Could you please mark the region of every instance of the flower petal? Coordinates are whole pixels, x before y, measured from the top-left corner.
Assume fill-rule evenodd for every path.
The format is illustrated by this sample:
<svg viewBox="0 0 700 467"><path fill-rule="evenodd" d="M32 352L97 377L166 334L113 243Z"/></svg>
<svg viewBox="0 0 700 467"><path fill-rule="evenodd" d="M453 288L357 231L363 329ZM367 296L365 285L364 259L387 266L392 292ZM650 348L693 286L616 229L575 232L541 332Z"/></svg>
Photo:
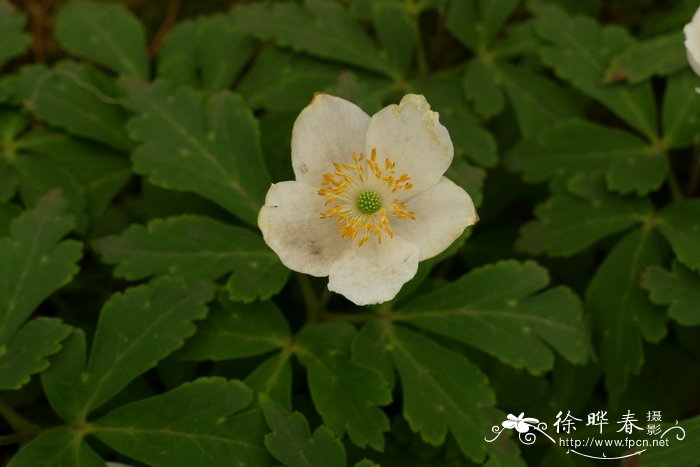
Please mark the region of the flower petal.
<svg viewBox="0 0 700 467"><path fill-rule="evenodd" d="M518 421L520 422L517 422L515 427L518 432L521 433L526 433L528 432L530 427L528 424L521 422L523 421Z"/></svg>
<svg viewBox="0 0 700 467"><path fill-rule="evenodd" d="M697 9L690 23L686 24L684 28L685 42L684 42L687 53L688 61L690 65L696 74L700 75L700 8Z"/></svg>
<svg viewBox="0 0 700 467"><path fill-rule="evenodd" d="M407 209L415 212L415 219L392 219L391 227L397 234L418 246L420 253L420 261L430 258L442 252L454 242L462 233L466 227L474 224L479 219L470 196L463 189L443 176L438 184L407 201Z"/></svg>
<svg viewBox="0 0 700 467"><path fill-rule="evenodd" d="M364 150L365 137L371 118L356 105L339 97L318 93L297 118L293 128L291 140L292 163L296 180L316 186L320 184L322 174L332 169L332 162L343 163L351 160L353 151L358 154Z"/></svg>
<svg viewBox="0 0 700 467"><path fill-rule="evenodd" d="M502 426L507 429L512 429L516 427L517 422L512 420L507 420L502 422Z"/></svg>
<svg viewBox="0 0 700 467"><path fill-rule="evenodd" d="M410 176L413 187L412 194L419 193L436 184L449 166L453 158L454 149L446 128L440 124L438 114L432 111L424 96L409 94L402 99L399 105L389 105L374 115L367 131L366 155L376 148L378 160L382 162L387 158L396 163L396 172L399 176L405 173Z"/></svg>
<svg viewBox="0 0 700 467"><path fill-rule="evenodd" d="M349 248L348 240L342 238L335 228L333 221L328 219L320 219L320 213L324 208L324 199L316 193L316 189L307 184L291 181L272 184L267 194L265 204L262 208L258 217L258 223L265 241L278 255L285 266L296 271L316 276L328 276L332 264L344 249Z"/></svg>
<svg viewBox="0 0 700 467"><path fill-rule="evenodd" d="M393 239L384 239L381 245L372 239L361 247L354 244L343 252L331 267L328 286L329 290L342 294L356 305L365 305L381 303L393 299L401 288L403 284L412 278L416 273L418 265L418 250L415 245L395 235Z"/></svg>

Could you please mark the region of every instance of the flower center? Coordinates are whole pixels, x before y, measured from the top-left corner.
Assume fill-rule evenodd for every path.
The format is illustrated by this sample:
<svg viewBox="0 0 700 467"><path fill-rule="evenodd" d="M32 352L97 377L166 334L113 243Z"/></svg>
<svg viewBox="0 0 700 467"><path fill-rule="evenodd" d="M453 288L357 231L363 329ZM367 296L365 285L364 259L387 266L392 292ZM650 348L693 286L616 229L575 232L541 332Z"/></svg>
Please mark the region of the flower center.
<svg viewBox="0 0 700 467"><path fill-rule="evenodd" d="M363 191L357 199L357 207L360 212L367 215L371 215L377 212L381 207L381 201L379 196L376 192L372 191Z"/></svg>
<svg viewBox="0 0 700 467"><path fill-rule="evenodd" d="M373 149L368 159L362 153L358 156L353 152L351 164L333 163L333 170L323 174L318 194L326 198L326 206L331 206L320 213L321 219L334 218L337 230L343 238L348 238L351 242L358 238L359 247L363 245L372 237L376 238L377 242L381 244L383 235L393 238L393 231L390 225L390 219L415 219L415 213L406 209L406 204L398 198L399 193L411 190L413 186L410 182L411 178L405 173L397 176L395 172L395 163L386 158L382 168L377 161L376 150Z"/></svg>

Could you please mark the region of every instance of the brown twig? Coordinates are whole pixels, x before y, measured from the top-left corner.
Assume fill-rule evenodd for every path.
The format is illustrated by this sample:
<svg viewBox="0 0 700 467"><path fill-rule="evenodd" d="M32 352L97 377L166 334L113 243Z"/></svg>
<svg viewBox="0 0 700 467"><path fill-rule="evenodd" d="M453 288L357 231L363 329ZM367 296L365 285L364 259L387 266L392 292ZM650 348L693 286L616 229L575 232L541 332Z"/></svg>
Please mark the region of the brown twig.
<svg viewBox="0 0 700 467"><path fill-rule="evenodd" d="M149 54L152 58L158 53L167 34L174 25L177 19L181 5L181 0L171 0L166 11L163 21L158 31L152 41L149 47Z"/></svg>

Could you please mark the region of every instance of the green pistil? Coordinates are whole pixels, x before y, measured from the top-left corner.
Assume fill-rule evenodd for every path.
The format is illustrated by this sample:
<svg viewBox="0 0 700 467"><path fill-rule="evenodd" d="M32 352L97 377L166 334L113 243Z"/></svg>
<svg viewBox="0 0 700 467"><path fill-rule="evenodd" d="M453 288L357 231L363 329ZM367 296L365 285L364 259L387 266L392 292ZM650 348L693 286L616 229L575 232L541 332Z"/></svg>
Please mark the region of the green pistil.
<svg viewBox="0 0 700 467"><path fill-rule="evenodd" d="M376 192L370 191L366 191L361 193L357 199L357 207L360 212L367 215L371 215L377 212L381 207L381 201L379 196Z"/></svg>

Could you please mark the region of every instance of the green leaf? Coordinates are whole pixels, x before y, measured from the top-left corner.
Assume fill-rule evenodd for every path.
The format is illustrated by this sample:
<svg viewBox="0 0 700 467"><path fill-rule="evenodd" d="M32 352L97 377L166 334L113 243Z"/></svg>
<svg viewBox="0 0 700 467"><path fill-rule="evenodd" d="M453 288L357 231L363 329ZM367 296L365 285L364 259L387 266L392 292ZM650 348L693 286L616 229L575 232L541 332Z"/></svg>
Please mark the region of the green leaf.
<svg viewBox="0 0 700 467"><path fill-rule="evenodd" d="M257 57L249 70L241 79L240 83L236 87L236 91L245 98L249 105L254 108L264 108L271 111L287 111L297 113L312 100L315 93L325 89L338 80L340 75L347 72L342 66L318 60L282 49L274 47L266 47Z"/></svg>
<svg viewBox="0 0 700 467"><path fill-rule="evenodd" d="M56 29L56 36L63 48L73 55L93 61L124 75L147 80L149 73L149 66L144 28L139 21L123 4L108 4L89 1L77 0L66 4L61 10L57 18Z"/></svg>
<svg viewBox="0 0 700 467"><path fill-rule="evenodd" d="M339 438L347 432L353 443L361 447L369 446L382 451L384 444L383 432L390 430L387 417L379 407L391 403L391 395L384 380L377 372L353 363L349 358L350 345L355 332L354 327L346 323L329 323L307 328L298 335L295 341L294 352L307 370L308 382L313 402L323 421Z"/></svg>
<svg viewBox="0 0 700 467"><path fill-rule="evenodd" d="M490 432L490 426L498 422L499 414L493 407L495 403L494 394L488 386L486 377L477 366L464 357L415 332L398 325L383 325L382 333L384 345L399 373L403 395L403 414L413 431L418 432L423 440L435 446L445 443L448 429L464 454L478 463L484 460L486 446L483 437ZM382 326L378 320L366 325Z"/></svg>
<svg viewBox="0 0 700 467"><path fill-rule="evenodd" d="M29 375L46 367L46 362L42 359L59 350L58 344L67 334L66 330L52 321L48 324L46 320L20 328L22 324L48 296L71 280L78 270L77 263L81 256L81 243L70 240L60 241L73 227L73 220L64 214L65 204L58 191L52 191L42 198L34 209L27 211L12 221L9 237L0 238L0 264L2 268L0 279L0 360L0 366L14 367L18 365L22 366L21 374L7 375L3 383L15 388L24 383ZM42 334L48 340L38 347L25 339ZM28 344L36 347L31 349L25 348Z"/></svg>
<svg viewBox="0 0 700 467"><path fill-rule="evenodd" d="M306 0L303 6L292 2L279 2L268 5L258 3L239 6L232 10L234 23L239 30L244 31L264 40L274 39L278 45L305 52L318 57L352 65L390 77L397 75L396 69L379 50L348 10L335 3L322 0Z"/></svg>
<svg viewBox="0 0 700 467"><path fill-rule="evenodd" d="M476 347L517 368L526 368L531 372L537 374L552 368L555 358L547 344L555 349L572 363L584 363L590 354L590 346L586 329L582 317L582 308L579 298L566 287L560 286L535 294L545 288L549 282L547 271L533 262L505 261L476 269L454 282L416 299L398 311L394 319L411 324Z"/></svg>
<svg viewBox="0 0 700 467"><path fill-rule="evenodd" d="M682 465L693 466L697 466L698 462L698 450L696 441L700 436L700 416L683 420L678 425L684 430L682 435L678 429L672 429L666 436L670 441L668 446L656 447L652 447L641 456L641 467L673 467ZM662 427L665 431L671 426L665 423ZM677 436L682 436L681 440Z"/></svg>
<svg viewBox="0 0 700 467"><path fill-rule="evenodd" d="M555 81L521 66L514 66L501 61L491 64L493 78L502 85L506 91L512 104L521 134L525 137L533 138L543 129L563 120L582 116L581 101L568 89L560 85Z"/></svg>
<svg viewBox="0 0 700 467"><path fill-rule="evenodd" d="M257 367L245 380L246 385L259 393L267 395L273 400L281 404L289 410L292 406L291 402L292 382L292 369L289 357L291 352L286 350L270 357Z"/></svg>
<svg viewBox="0 0 700 467"><path fill-rule="evenodd" d="M346 462L345 450L342 444L326 426L317 427L312 436L306 418L299 412L290 413L283 406L263 397L260 402L268 427L273 431L265 436L265 445L277 460L290 467L346 467Z"/></svg>
<svg viewBox="0 0 700 467"><path fill-rule="evenodd" d="M465 99L459 77L435 76L414 80L414 91L425 95L433 110L439 113L441 123L447 128L454 144L456 155L465 155L477 164L487 167L493 167L498 161L496 142L493 136L481 126L471 112Z"/></svg>
<svg viewBox="0 0 700 467"><path fill-rule="evenodd" d="M677 262L673 262L671 271L657 266L651 266L644 272L641 285L650 292L650 300L654 303L660 305L668 305L668 313L671 318L686 326L694 326L700 324L700 276Z"/></svg>
<svg viewBox="0 0 700 467"><path fill-rule="evenodd" d="M159 52L158 76L176 85L190 85L214 92L228 88L240 72L255 50L257 43L253 38L236 30L229 17L222 15L212 15L177 24L168 34Z"/></svg>
<svg viewBox="0 0 700 467"><path fill-rule="evenodd" d="M371 5L372 20L377 36L382 47L398 68L405 72L409 69L414 56L418 35L418 26L405 5L397 2L389 1L375 1Z"/></svg>
<svg viewBox="0 0 700 467"><path fill-rule="evenodd" d="M463 78L462 83L466 97L472 102L477 113L485 119L488 119L500 113L503 109L505 105L505 99L501 88L499 85L498 78L493 69L488 64L481 60L474 60L470 64Z"/></svg>
<svg viewBox="0 0 700 467"><path fill-rule="evenodd" d="M604 85L603 78L610 59L634 43L628 32L619 26L601 26L593 19L583 16L570 16L558 7L552 5L538 4L534 8L537 19L535 25L537 33L550 44L541 48L540 55L544 63L553 68L559 77L570 82L579 90L595 99L652 141L657 140L655 103L650 83L643 83L636 85Z"/></svg>
<svg viewBox="0 0 700 467"><path fill-rule="evenodd" d="M525 142L518 145L508 157L507 162L510 167L522 173L523 179L528 182L539 182L555 177L569 178L577 173L604 173L608 187L616 192L642 194L658 189L665 180L668 170L668 159L648 143L625 131L585 121L573 120L556 124L540 132L534 142Z"/></svg>
<svg viewBox="0 0 700 467"><path fill-rule="evenodd" d="M40 66L25 66L20 72L18 84L18 95L24 105L41 120L63 129L72 134L90 139L123 151L130 151L133 146L124 129L125 116L119 105L122 101L112 96L116 94L114 81L95 69L83 64L63 62L50 69Z"/></svg>
<svg viewBox="0 0 700 467"><path fill-rule="evenodd" d="M32 36L23 32L26 22L26 16L16 10L12 3L5 0L0 0L0 67L2 67L6 62L20 54L24 53L32 42Z"/></svg>
<svg viewBox="0 0 700 467"><path fill-rule="evenodd" d="M643 359L642 335L646 340L656 342L666 334L665 317L658 307L650 303L645 292L638 284L638 277L648 266L663 263L665 250L663 243L656 232L647 227L627 234L616 244L600 266L591 280L586 293L586 308L593 315L598 333L598 347L600 358L606 371L606 387L612 401L617 401L627 386L630 375L637 374L642 367Z"/></svg>
<svg viewBox="0 0 700 467"><path fill-rule="evenodd" d="M687 199L667 206L659 213L656 224L659 230L667 239L680 262L692 269L700 272L700 199Z"/></svg>
<svg viewBox="0 0 700 467"><path fill-rule="evenodd" d="M45 370L49 365L47 357L56 353L61 349L61 343L71 332L71 328L55 318L38 318L30 321L16 332L9 342L1 347L0 358L0 390L17 389L28 383L31 375Z"/></svg>
<svg viewBox="0 0 700 467"><path fill-rule="evenodd" d="M483 201L483 190L487 172L483 169L472 165L462 160L457 159L453 161L445 174L445 176L463 188L470 196L475 206L480 207Z"/></svg>
<svg viewBox="0 0 700 467"><path fill-rule="evenodd" d="M34 130L17 142L20 153L30 153L44 156L43 160L48 160L59 166L59 170L67 171L75 182L86 203L86 208L92 222L98 220L111 201L124 187L131 178L131 168L128 158L103 146L72 138L62 133L39 130Z"/></svg>
<svg viewBox="0 0 700 467"><path fill-rule="evenodd" d="M57 427L44 432L38 437L22 448L18 454L12 458L7 467L104 467L105 463L82 438L83 434L66 427Z"/></svg>
<svg viewBox="0 0 700 467"><path fill-rule="evenodd" d="M640 43L634 43L612 58L604 78L607 82L625 80L633 84L649 79L654 75L664 76L686 68L688 64L687 59L682 47L683 35L679 30L667 34L658 36Z"/></svg>
<svg viewBox="0 0 700 467"><path fill-rule="evenodd" d="M270 184L270 180L260 148L258 125L251 112L240 98L226 91L218 93L206 98L200 93L187 88L181 88L173 92L163 82L147 87L133 84L127 105L139 114L130 120L127 126L132 137L144 143L133 152L134 170L138 173L147 176L152 183L165 188L194 192L218 204L254 227L257 223L257 215Z"/></svg>
<svg viewBox="0 0 700 467"><path fill-rule="evenodd" d="M575 178L571 181L589 184L586 196L574 196L570 194L556 194L535 208L536 220L529 222L522 226L516 248L531 254L539 254L546 253L551 256L569 256L583 250L601 239L618 232L623 231L637 224L646 222L652 214L652 206L647 198L639 198L623 197L606 192L604 187L598 186L587 181Z"/></svg>
<svg viewBox="0 0 700 467"><path fill-rule="evenodd" d="M290 336L290 331L288 323L277 307L269 301L247 305L240 304L230 301L224 296L220 296L219 301L211 309L206 320L199 325L197 333L189 340L178 356L184 359L199 360L221 360L241 358L263 354L274 350L283 348L288 343Z"/></svg>
<svg viewBox="0 0 700 467"><path fill-rule="evenodd" d="M4 237L8 235L10 231L10 226L12 221L23 212L17 205L10 203L0 203L0 237Z"/></svg>
<svg viewBox="0 0 700 467"><path fill-rule="evenodd" d="M94 245L106 263L117 265L113 275L131 280L137 280L157 274L176 274L195 279L212 280L235 270L227 286L232 299L249 302L259 298L264 300L278 292L285 284L289 271L279 261L277 256L266 246L261 237L244 228L228 225L203 216L182 216L153 220L146 226L132 225L119 236L111 236L96 241Z"/></svg>
<svg viewBox="0 0 700 467"><path fill-rule="evenodd" d="M54 410L66 421L84 420L89 413L111 399L136 377L156 365L159 361L183 345L183 340L195 333L195 328L192 322L203 318L207 310L204 304L212 298L213 288L210 284L169 276L165 276L146 285L130 288L126 292L114 294L104 306L99 319L90 357L85 366L85 338L73 337L67 348L68 359L58 362L42 375L45 389Z"/></svg>
<svg viewBox="0 0 700 467"><path fill-rule="evenodd" d="M663 136L662 143L666 149L676 149L696 145L700 134L700 96L695 91L697 84L697 76L689 70L672 76L667 79L662 112Z"/></svg>
<svg viewBox="0 0 700 467"><path fill-rule="evenodd" d="M98 439L114 449L154 467L179 465L194 466L266 466L274 464L263 444L263 436L267 432L261 411L249 408L252 400L252 392L239 381L227 381L222 378L201 378L163 394L129 404L114 410L91 424L92 432Z"/></svg>
<svg viewBox="0 0 700 467"><path fill-rule="evenodd" d="M46 193L54 189L59 189L63 198L67 201L66 211L75 221L75 230L80 233L84 233L87 222L86 210L86 202L81 188L73 174L59 163L43 155L20 153L13 159L13 166L16 171L17 185L22 200L25 205L34 205Z"/></svg>
<svg viewBox="0 0 700 467"><path fill-rule="evenodd" d="M481 51L486 49L496 37L504 23L520 2L516 0L483 0L479 1L469 0L465 0L457 2L450 3L446 23L447 29L459 39L461 43L472 50Z"/></svg>

